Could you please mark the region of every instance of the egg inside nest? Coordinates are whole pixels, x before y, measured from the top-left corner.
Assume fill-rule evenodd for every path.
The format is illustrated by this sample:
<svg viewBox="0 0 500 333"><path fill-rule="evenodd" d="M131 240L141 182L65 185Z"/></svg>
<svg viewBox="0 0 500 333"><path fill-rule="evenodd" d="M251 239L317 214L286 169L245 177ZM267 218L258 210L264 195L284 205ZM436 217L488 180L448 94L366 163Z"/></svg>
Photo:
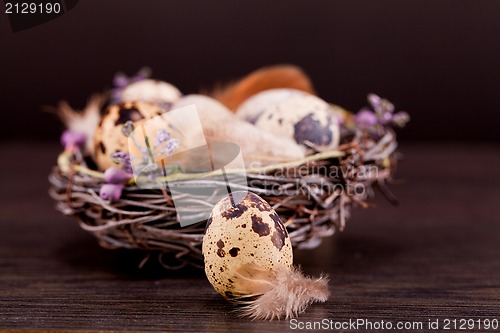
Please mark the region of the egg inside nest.
<svg viewBox="0 0 500 333"><path fill-rule="evenodd" d="M268 89L254 95L249 98L240 105L236 111L236 116L253 124L254 124L263 112L282 101L298 96L306 96L311 94L300 90L285 88L276 88L274 89Z"/></svg>
<svg viewBox="0 0 500 333"><path fill-rule="evenodd" d="M278 215L268 203L258 196L249 192L236 192L223 198L213 209L212 213L207 222L207 228L203 239L202 248L205 259L205 271L208 279L218 293L229 300L233 297L234 279L233 273L245 264L255 264L271 271L280 265L287 268L291 267L293 262L293 255L291 241L286 229Z"/></svg>
<svg viewBox="0 0 500 333"><path fill-rule="evenodd" d="M181 92L173 85L167 82L163 81L149 79L145 79L128 85L121 93L121 98L124 102L129 101L144 101L158 104L167 111L170 108L172 104L181 98Z"/></svg>
<svg viewBox="0 0 500 333"><path fill-rule="evenodd" d="M138 101L136 102L128 102L112 105L107 108L102 116L94 135L95 162L101 170L105 170L110 167L115 165L112 160L111 155L116 152L123 152L128 153L128 138L123 134L122 129L124 124L129 121L136 123L143 120L151 119L164 113L164 110L156 104Z"/></svg>
<svg viewBox="0 0 500 333"><path fill-rule="evenodd" d="M275 134L292 139L299 144L305 144L309 142L320 147L337 148L339 140L339 128L338 121L329 104L317 97L312 95L299 95L290 97L272 105L259 115L255 123L257 127L267 130Z"/></svg>

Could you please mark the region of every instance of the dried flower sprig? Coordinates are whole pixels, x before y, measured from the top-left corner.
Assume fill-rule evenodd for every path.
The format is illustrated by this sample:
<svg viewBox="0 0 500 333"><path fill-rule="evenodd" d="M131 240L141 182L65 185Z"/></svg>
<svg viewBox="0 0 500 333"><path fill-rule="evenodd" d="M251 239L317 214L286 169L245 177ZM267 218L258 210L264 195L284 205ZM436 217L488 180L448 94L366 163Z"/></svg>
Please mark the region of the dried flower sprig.
<svg viewBox="0 0 500 333"><path fill-rule="evenodd" d="M121 169L116 167L109 167L104 173L104 180L107 184L102 185L99 192L99 196L104 200L108 200L112 202L116 202L120 199L123 189L125 185L130 179L133 175Z"/></svg>
<svg viewBox="0 0 500 333"><path fill-rule="evenodd" d="M178 139L174 138L171 138L170 133L166 130L159 130L156 135L154 146L154 150L157 154L171 156L174 151L178 149L180 143Z"/></svg>
<svg viewBox="0 0 500 333"><path fill-rule="evenodd" d="M79 148L83 148L85 146L86 140L86 135L83 133L79 133L68 130L67 130L62 133L62 134L60 138L61 144L64 146L65 150L70 152L74 151Z"/></svg>
<svg viewBox="0 0 500 333"><path fill-rule="evenodd" d="M109 167L104 173L104 178L105 182L112 184L122 184L128 182L132 175L129 173L119 168L113 167Z"/></svg>
<svg viewBox="0 0 500 333"><path fill-rule="evenodd" d="M130 121L125 122L125 124L123 124L122 130L122 134L127 137L129 137L132 132L134 131L135 127L132 121L128 120Z"/></svg>
<svg viewBox="0 0 500 333"><path fill-rule="evenodd" d="M123 184L103 184L100 189L99 194L100 197L104 200L108 200L111 202L115 202L119 200L121 196L124 186Z"/></svg>
<svg viewBox="0 0 500 333"><path fill-rule="evenodd" d="M369 94L367 98L370 105L371 109L367 107L360 110L354 117L355 122L360 129L368 130L372 129L376 130L378 126L391 126L404 127L410 118L407 112L402 111L395 113L395 108L393 104L386 99L384 99L375 94Z"/></svg>
<svg viewBox="0 0 500 333"><path fill-rule="evenodd" d="M104 174L104 181L106 182L101 188L99 194L102 199L116 202L120 198L125 185L133 177L132 159L140 159L134 166L141 171L141 175L146 177L150 182L154 182L154 178L169 175L178 169L178 165L169 165L160 167L155 161L155 156L171 156L179 146L179 140L171 137L170 132L164 129L157 131L152 147L151 148L149 136L145 136L144 141L144 145L138 142L136 138L132 133L135 129L134 125L130 120L123 125L122 130L123 135L131 139L141 153L139 156L133 156L121 151L111 154L112 161L121 166L121 168L115 167L111 167L106 170Z"/></svg>
<svg viewBox="0 0 500 333"><path fill-rule="evenodd" d="M170 132L164 129L158 130L152 142L147 134L144 138L144 142L138 142L137 137L131 133L136 129L132 121L127 121L122 128L122 134L131 139L134 144L138 149L140 153L137 157L122 153L116 153L112 154L112 158L117 164L121 164L123 169L127 172L133 174L133 165L136 170L140 170L140 174L147 177L150 182L154 182L155 177L162 177L171 174L179 169L178 165L172 164L159 166L155 161L156 156L165 156L170 157L178 148L180 144L179 140L171 137Z"/></svg>
<svg viewBox="0 0 500 333"><path fill-rule="evenodd" d="M137 158L139 161L133 164L137 169L141 171L141 175L146 176L149 182L154 182L155 177L163 177L171 174L179 169L178 165L174 164L162 165L161 167L155 162L155 158L159 156L165 156L170 157L178 148L180 143L178 139L172 138L169 131L163 129L156 132L152 147L150 143L151 142L148 136L145 137L145 146L141 145L134 140L134 142L141 152L140 156L135 156L131 158L133 159Z"/></svg>
<svg viewBox="0 0 500 333"><path fill-rule="evenodd" d="M133 173L130 156L127 153L119 151L111 154L112 161L116 164L121 165L122 169L128 173L131 174Z"/></svg>

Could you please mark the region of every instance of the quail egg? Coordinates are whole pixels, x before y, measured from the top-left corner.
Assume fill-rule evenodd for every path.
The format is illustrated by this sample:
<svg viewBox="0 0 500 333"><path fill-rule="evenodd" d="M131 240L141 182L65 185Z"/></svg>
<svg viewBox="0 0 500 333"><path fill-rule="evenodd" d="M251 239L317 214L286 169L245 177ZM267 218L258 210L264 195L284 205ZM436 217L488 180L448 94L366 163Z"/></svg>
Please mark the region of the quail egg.
<svg viewBox="0 0 500 333"><path fill-rule="evenodd" d="M95 161L100 170L104 170L111 166L115 165L112 160L111 155L116 152L123 152L128 153L128 139L122 131L123 126L126 122L131 121L135 123L144 119L151 119L164 113L163 109L157 105L145 102L138 102L127 102L120 104L115 104L108 107L102 116L94 135L94 141Z"/></svg>
<svg viewBox="0 0 500 333"><path fill-rule="evenodd" d="M292 139L299 144L305 145L308 141L317 146L328 148L337 148L339 140L339 126L337 117L333 112L329 104L317 97L312 95L303 95L288 98L274 104L261 113L255 122L255 125L276 135L286 137Z"/></svg>
<svg viewBox="0 0 500 333"><path fill-rule="evenodd" d="M158 104L166 110L170 108L172 104L178 100L181 96L181 92L176 87L169 83L162 81L149 79L145 79L131 84L122 90L121 95L121 100L125 102L138 101L143 101Z"/></svg>
<svg viewBox="0 0 500 333"><path fill-rule="evenodd" d="M267 202L257 195L250 192L239 191L228 195L215 205L207 222L207 226L203 240L202 249L205 261L205 271L208 279L216 291L227 299L232 299L235 278L232 274L244 265L251 264L273 271L281 266L288 269L292 266L293 260L292 245L286 229L277 214Z"/></svg>
<svg viewBox="0 0 500 333"><path fill-rule="evenodd" d="M306 96L310 94L300 90L283 88L279 88L275 89L271 89L263 91L254 95L241 104L236 111L236 115L240 118L252 123L255 123L259 116L269 108L284 100L297 96Z"/></svg>

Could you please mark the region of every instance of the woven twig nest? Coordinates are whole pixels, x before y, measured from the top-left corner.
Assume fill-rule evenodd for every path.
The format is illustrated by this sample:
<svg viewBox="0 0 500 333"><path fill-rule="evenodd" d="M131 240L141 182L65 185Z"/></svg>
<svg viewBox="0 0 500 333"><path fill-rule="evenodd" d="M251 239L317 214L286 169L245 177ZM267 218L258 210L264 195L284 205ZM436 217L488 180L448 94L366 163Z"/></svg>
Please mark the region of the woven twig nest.
<svg viewBox="0 0 500 333"><path fill-rule="evenodd" d="M293 245L299 248L312 248L318 246L322 237L331 236L337 230L342 230L354 206L366 207L376 187L391 201L395 201L386 186L394 171L397 163L396 136L389 124L362 125L352 121L350 126L344 127L340 146L336 150L316 152L299 161L246 170L248 187L243 189L257 194L270 203L285 224ZM185 227L180 226L170 190L144 189L132 183L126 185L119 200L112 203L99 197L99 189L104 183L103 174L88 167L82 151L77 150L70 153L62 153L50 176L50 194L56 202L57 209L66 215L74 216L81 227L95 236L103 248L121 248L146 250L148 259L151 253L158 253L160 261L166 268L180 268L187 264L202 267L203 263L201 244L206 223L204 221ZM208 205L204 200L192 197L193 205Z"/></svg>

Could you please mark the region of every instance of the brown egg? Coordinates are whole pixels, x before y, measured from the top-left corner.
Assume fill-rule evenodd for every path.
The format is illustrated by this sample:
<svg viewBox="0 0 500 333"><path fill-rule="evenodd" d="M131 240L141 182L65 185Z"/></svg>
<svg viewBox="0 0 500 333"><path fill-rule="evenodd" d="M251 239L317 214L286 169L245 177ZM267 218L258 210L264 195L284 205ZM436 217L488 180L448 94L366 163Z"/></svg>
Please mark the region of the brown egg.
<svg viewBox="0 0 500 333"><path fill-rule="evenodd" d="M260 267L273 271L279 266L290 268L293 262L293 255L291 241L286 229L277 214L268 203L257 195L250 192L234 192L224 198L216 204L207 223L207 228L203 240L202 249L205 261L205 271L208 279L217 292L227 299L233 298L233 282L237 279L233 274L245 264L255 264Z"/></svg>
<svg viewBox="0 0 500 333"><path fill-rule="evenodd" d="M155 104L144 102L124 102L126 103L112 105L106 110L99 123L94 136L95 156L95 160L100 170L104 170L111 166L115 165L111 158L111 154L118 152L123 152L128 153L128 139L122 132L123 125L128 121L136 123L142 120L148 120L164 113L163 109L159 106Z"/></svg>

